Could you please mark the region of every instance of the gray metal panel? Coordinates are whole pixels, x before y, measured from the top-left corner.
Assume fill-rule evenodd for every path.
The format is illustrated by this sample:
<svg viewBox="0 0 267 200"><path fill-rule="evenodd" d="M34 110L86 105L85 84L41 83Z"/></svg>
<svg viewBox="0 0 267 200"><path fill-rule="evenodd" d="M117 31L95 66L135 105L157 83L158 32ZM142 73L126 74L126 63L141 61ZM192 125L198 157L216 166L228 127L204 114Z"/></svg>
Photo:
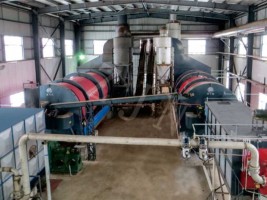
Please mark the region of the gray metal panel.
<svg viewBox="0 0 267 200"><path fill-rule="evenodd" d="M40 21L42 26L51 26L50 19L50 17L48 16L40 16Z"/></svg>
<svg viewBox="0 0 267 200"><path fill-rule="evenodd" d="M32 59L33 59L34 55L33 54L33 50L28 50L24 49L24 58L25 60Z"/></svg>
<svg viewBox="0 0 267 200"><path fill-rule="evenodd" d="M211 102L206 102L206 105L213 114L217 120L219 124L252 124L252 111L246 106L242 103L241 102L233 101L229 102L229 104L219 102L215 102L209 101ZM239 136L242 135L251 135L252 126L239 126L237 131ZM236 131L236 126L230 126L222 125L223 129L227 132L228 135L235 135Z"/></svg>
<svg viewBox="0 0 267 200"><path fill-rule="evenodd" d="M74 40L74 32L73 31L69 31L65 30L65 39L67 39Z"/></svg>
<svg viewBox="0 0 267 200"><path fill-rule="evenodd" d="M3 7L2 10L3 14L3 18L6 19L11 20L18 21L18 14L17 10L12 9L7 7Z"/></svg>
<svg viewBox="0 0 267 200"><path fill-rule="evenodd" d="M19 21L27 23L31 23L31 18L29 13L28 12L20 11L19 12Z"/></svg>
<svg viewBox="0 0 267 200"><path fill-rule="evenodd" d="M59 22L59 19L54 17L50 17L50 26L55 28L55 26L56 28Z"/></svg>
<svg viewBox="0 0 267 200"><path fill-rule="evenodd" d="M30 24L26 24L17 22L3 21L3 25L1 26L2 34L6 35L23 36L32 36L32 33Z"/></svg>
<svg viewBox="0 0 267 200"><path fill-rule="evenodd" d="M260 20L266 18L266 11L267 9L263 9L259 10L256 14L257 21L258 20Z"/></svg>

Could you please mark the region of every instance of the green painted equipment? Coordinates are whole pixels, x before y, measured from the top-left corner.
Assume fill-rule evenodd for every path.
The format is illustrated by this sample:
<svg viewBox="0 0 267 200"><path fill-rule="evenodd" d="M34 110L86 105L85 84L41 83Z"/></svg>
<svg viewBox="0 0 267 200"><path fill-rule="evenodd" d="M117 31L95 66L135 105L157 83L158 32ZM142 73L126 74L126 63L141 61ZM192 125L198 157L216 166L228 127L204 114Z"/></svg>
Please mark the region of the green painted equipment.
<svg viewBox="0 0 267 200"><path fill-rule="evenodd" d="M75 174L79 172L82 168L82 161L79 149L75 148L72 144L71 146L65 143L53 142L49 142L48 146L49 150L50 166L50 171L53 173L66 173Z"/></svg>

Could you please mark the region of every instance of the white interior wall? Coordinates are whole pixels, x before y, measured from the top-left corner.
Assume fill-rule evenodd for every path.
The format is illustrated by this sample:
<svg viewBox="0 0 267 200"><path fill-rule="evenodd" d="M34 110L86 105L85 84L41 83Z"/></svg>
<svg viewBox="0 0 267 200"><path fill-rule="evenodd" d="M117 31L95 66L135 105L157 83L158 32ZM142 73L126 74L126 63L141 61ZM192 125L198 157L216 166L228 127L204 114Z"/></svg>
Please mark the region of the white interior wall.
<svg viewBox="0 0 267 200"><path fill-rule="evenodd" d="M31 81L35 82L35 65L34 60L33 37L31 21L31 13L21 9L0 5L0 78L1 82L0 87L0 104L9 104L9 95L19 92L23 90L23 84ZM5 62L3 48L3 36L5 35L18 36L23 37L24 59L21 61ZM40 16L39 19L41 26L39 26L40 42L42 37L49 37L59 22L60 19L48 16ZM53 78L60 60L59 53L58 53L52 58L41 58L41 64L51 78ZM72 57L66 57L66 73L70 73L76 71L77 65L76 60ZM65 22L65 38L70 39L74 41L74 32L73 23L69 22ZM49 83L49 79L41 68L41 74L42 84ZM53 37L58 48L59 46L59 30L57 30ZM62 78L62 72L61 67L56 78Z"/></svg>

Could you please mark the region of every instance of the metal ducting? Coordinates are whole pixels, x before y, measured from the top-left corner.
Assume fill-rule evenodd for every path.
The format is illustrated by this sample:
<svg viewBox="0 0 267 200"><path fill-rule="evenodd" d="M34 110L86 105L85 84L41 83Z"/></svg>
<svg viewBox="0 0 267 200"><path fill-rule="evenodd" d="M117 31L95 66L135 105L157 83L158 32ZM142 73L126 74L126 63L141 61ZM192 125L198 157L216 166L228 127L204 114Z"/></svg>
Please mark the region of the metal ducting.
<svg viewBox="0 0 267 200"><path fill-rule="evenodd" d="M214 33L213 37L216 38L224 37L237 36L239 34L245 34L261 32L265 31L265 29L267 26L267 19L262 19L264 20L261 20L246 24L236 27L232 28L222 31L215 33Z"/></svg>

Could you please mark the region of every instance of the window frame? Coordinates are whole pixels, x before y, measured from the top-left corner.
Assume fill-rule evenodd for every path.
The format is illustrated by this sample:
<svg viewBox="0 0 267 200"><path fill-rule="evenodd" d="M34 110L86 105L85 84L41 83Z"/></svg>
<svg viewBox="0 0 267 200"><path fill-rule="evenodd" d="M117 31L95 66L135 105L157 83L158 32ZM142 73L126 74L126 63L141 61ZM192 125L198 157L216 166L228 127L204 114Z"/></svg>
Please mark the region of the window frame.
<svg viewBox="0 0 267 200"><path fill-rule="evenodd" d="M235 95L236 95L238 101L243 102L241 101L245 101L246 84L245 83L241 83L241 81L238 85L238 87L237 87Z"/></svg>
<svg viewBox="0 0 267 200"><path fill-rule="evenodd" d="M101 40L93 40L93 55L101 55L105 52L103 50L105 43L108 41L103 39ZM99 41L103 42L102 48L102 52L97 52L96 54L96 48L95 50L96 45L95 42L101 42Z"/></svg>
<svg viewBox="0 0 267 200"><path fill-rule="evenodd" d="M11 62L24 60L25 55L24 54L24 47L23 38L24 37L20 36L4 35L3 38L3 43L4 57L4 61L7 62ZM21 54L20 58L16 57L16 58L9 59L10 56L6 54L8 53L6 52L10 52L7 49L7 47L15 47L17 49L19 46L21 49ZM9 38L14 41L15 38L20 39L20 44L12 44L12 42L7 44L5 43L7 43L5 38ZM18 55L13 53L12 53L11 55Z"/></svg>
<svg viewBox="0 0 267 200"><path fill-rule="evenodd" d="M53 38L41 38L42 54L42 58L54 58L56 56L55 53L55 44L53 40ZM48 47L51 47L53 51L52 56L48 55L49 56L45 55L44 54L45 49L44 51L44 49ZM51 41L51 44L48 43Z"/></svg>
<svg viewBox="0 0 267 200"><path fill-rule="evenodd" d="M258 109L263 109L264 111L267 107L267 94L259 92L261 93L259 93L258 104ZM263 102L264 104L264 109L263 106Z"/></svg>
<svg viewBox="0 0 267 200"><path fill-rule="evenodd" d="M246 37L242 37L242 38L238 40L238 54L241 55L247 55L247 50L248 42L248 38ZM244 52L241 52L241 49L244 49ZM245 38L245 42L244 40Z"/></svg>
<svg viewBox="0 0 267 200"><path fill-rule="evenodd" d="M263 35L261 37L261 42L260 53L261 58L262 57L267 57L267 34ZM263 53L263 47L266 46L266 55L264 56ZM263 40L264 42L264 40L264 37L266 37L266 43L265 46Z"/></svg>
<svg viewBox="0 0 267 200"><path fill-rule="evenodd" d="M73 40L69 39L65 39L64 43L65 47L65 56L70 57L72 57L74 54L74 47ZM71 47L71 54L67 54L68 50L67 52L67 47ZM71 42L71 45L65 43L67 42Z"/></svg>
<svg viewBox="0 0 267 200"><path fill-rule="evenodd" d="M207 51L206 52L207 48L206 49L207 45L207 40L205 39L188 39L188 44L187 42L188 46L188 54L191 55L206 55ZM190 49L196 49L194 45L194 47L190 47L193 46L189 43L194 42L192 41L197 42L203 41L205 44L206 45L201 45L201 47L203 47L202 51L193 51Z"/></svg>

